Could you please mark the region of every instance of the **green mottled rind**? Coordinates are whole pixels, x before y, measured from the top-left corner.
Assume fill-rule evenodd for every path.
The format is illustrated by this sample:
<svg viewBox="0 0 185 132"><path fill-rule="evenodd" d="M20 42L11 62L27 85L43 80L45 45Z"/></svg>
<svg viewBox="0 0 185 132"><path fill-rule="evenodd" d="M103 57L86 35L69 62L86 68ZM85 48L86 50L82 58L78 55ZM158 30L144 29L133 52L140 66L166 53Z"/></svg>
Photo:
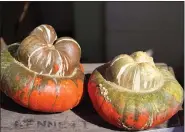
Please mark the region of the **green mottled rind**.
<svg viewBox="0 0 185 132"><path fill-rule="evenodd" d="M36 89L41 91L44 90L45 85L47 85L48 81L51 80L56 84L56 94L59 90L58 87L59 88L61 80L70 79L76 84L78 83L76 81L79 79L83 80L84 78L84 73L78 68L76 68L76 72L74 72L74 74L70 76L63 77L52 75L47 75L39 74L30 70L24 66L24 65L19 62L12 56L8 50L9 49L11 49L11 51L16 52L16 50L12 50L12 48L16 47L18 45L10 45L7 49L2 51L1 54L1 83L3 84L1 88L1 92L2 91L6 94L12 96L9 94L15 94L18 90L22 90L24 88L29 88L31 93L33 89ZM36 85L35 87L34 83L36 78L41 78L41 85Z"/></svg>
<svg viewBox="0 0 185 132"><path fill-rule="evenodd" d="M151 126L153 118L160 113L162 113L167 114L167 110L169 110L169 108L177 108L181 106L183 99L183 89L173 75L168 71L164 68L159 68L164 77L165 81L163 86L161 88L154 91L153 92L139 93L134 92L123 89L120 90L117 85L104 79L105 70L109 65L110 64L106 64L102 66L101 66L95 70L92 74L92 77L90 81L94 82L99 88L99 94L103 94L102 95L106 100L112 104L119 114L123 116L121 120L122 120L123 124L125 119L124 116L127 113L135 113L135 120L137 120L137 115L138 113L142 113L142 111L146 111L149 112L150 120L147 125L147 126ZM105 95L101 89L101 87L104 87L107 91L108 94Z"/></svg>

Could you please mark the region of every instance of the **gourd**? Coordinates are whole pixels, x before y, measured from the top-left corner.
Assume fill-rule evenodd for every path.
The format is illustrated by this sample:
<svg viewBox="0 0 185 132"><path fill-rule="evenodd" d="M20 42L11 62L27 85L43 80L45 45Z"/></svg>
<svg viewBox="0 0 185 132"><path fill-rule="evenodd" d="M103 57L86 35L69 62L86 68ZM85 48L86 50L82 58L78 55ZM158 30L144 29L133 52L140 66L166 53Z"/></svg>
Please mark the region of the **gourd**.
<svg viewBox="0 0 185 132"><path fill-rule="evenodd" d="M112 60L100 66L94 70L90 77L88 84L88 92L93 106L97 112L104 120L113 125L117 127L122 128L129 130L142 130L151 128L156 126L166 121L171 118L174 114L178 112L183 102L183 89L176 79L174 75L166 69L156 65L154 62L152 57L148 56L145 52L137 51L130 55L124 54L118 55Z"/></svg>
<svg viewBox="0 0 185 132"><path fill-rule="evenodd" d="M20 43L15 43L10 45L5 49L1 53L1 85L2 83L1 91L11 98L17 103L25 107L35 111L48 112L60 112L65 111L71 109L79 104L83 92L83 88L84 72L83 67L80 62L81 53L81 49L78 43L73 39L69 37L65 37L57 38L56 32L52 26L44 24L37 27Z"/></svg>

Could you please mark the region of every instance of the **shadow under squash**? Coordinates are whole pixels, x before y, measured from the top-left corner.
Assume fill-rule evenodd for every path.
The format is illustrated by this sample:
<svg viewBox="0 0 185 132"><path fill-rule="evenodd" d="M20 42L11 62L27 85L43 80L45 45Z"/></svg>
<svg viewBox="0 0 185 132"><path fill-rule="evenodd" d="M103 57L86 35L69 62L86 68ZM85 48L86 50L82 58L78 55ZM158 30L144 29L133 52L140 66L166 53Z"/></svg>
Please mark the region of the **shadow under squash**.
<svg viewBox="0 0 185 132"><path fill-rule="evenodd" d="M112 125L103 120L98 114L93 107L93 106L88 94L88 82L90 75L91 74L86 74L84 84L84 91L82 99L79 105L73 109L72 110L73 112L86 121L98 126L101 127L113 130L123 131L123 129L118 129L120 128L115 127Z"/></svg>

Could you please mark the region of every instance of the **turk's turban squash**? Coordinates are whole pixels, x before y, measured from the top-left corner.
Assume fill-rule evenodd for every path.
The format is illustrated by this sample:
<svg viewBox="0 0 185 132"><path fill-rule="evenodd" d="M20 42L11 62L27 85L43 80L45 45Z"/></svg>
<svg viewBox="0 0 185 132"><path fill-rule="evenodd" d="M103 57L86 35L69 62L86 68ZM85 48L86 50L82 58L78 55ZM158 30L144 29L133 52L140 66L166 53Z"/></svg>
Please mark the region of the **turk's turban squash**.
<svg viewBox="0 0 185 132"><path fill-rule="evenodd" d="M88 85L88 92L94 107L98 113L103 119L111 124L116 126L120 128L124 128L130 130L139 130L151 128L164 122L170 118L178 111L182 104L183 100L183 89L175 78L173 74L166 69L159 66L154 63L153 58L149 56L144 52L139 51L129 55L123 54L116 57L111 61L101 66L94 70L90 78Z"/></svg>
<svg viewBox="0 0 185 132"><path fill-rule="evenodd" d="M2 85L1 90L10 97L17 103L23 106L36 111L49 112L59 112L71 109L76 106L79 102L81 98L83 91L83 85L84 73L83 68L80 62L81 53L81 49L78 43L73 39L69 37L65 37L57 38L56 32L52 26L48 25L40 25L33 30L21 43L17 43L9 45L5 50L1 51L1 81Z"/></svg>

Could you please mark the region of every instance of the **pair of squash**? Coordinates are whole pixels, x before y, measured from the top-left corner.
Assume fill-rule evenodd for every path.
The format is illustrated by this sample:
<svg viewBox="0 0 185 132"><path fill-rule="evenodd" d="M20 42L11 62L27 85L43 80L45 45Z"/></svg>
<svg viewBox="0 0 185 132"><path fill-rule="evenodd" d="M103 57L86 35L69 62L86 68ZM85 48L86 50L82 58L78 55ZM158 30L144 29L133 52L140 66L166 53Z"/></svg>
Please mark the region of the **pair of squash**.
<svg viewBox="0 0 185 132"><path fill-rule="evenodd" d="M83 93L84 73L84 69L80 62L81 53L81 49L77 42L73 39L68 37L62 37L57 39L57 36L53 27L49 25L40 25L33 30L20 44L16 43L11 45L6 49L1 52L1 85L2 83L1 91L11 98L17 103L32 110L46 112L62 112L73 108L79 104ZM93 105L96 110L103 119L112 124L120 128L125 128L129 130L138 130L150 128L162 123L172 117L179 109L183 101L183 89L173 75L169 71L156 66L152 57L148 56L145 52L138 51L130 55L123 54L116 57L111 61L95 69L90 78L88 84L88 92Z"/></svg>

